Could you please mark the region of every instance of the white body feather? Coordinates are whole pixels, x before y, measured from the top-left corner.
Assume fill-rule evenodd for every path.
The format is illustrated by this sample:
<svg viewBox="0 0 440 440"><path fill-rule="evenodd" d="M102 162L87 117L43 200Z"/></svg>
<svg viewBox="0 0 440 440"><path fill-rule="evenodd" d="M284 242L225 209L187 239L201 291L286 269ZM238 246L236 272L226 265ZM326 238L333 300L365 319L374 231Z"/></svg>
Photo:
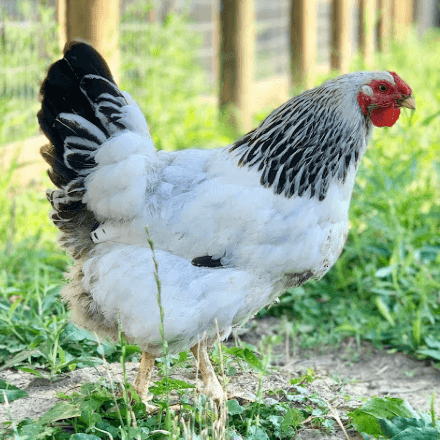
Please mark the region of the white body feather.
<svg viewBox="0 0 440 440"><path fill-rule="evenodd" d="M373 125L393 125L402 107L414 108L411 90L394 72L355 72L333 79L314 89L303 92L272 112L259 126L228 147L214 150L156 151L141 111L129 94L119 91L103 58L89 45L75 41L66 46L63 58L52 65L41 88L42 105L37 118L51 144L41 150L50 167L49 176L57 188L46 193L52 208L50 217L61 232L60 243L70 251L76 263L69 276L70 282L61 293L71 308L74 321L90 330L116 337L119 321L125 335L151 355L161 355L162 345L155 260L158 264L164 320L164 331L170 353L192 348L201 338L225 337L232 325L240 323L272 301L287 288L300 285L310 278L320 278L334 264L341 252L348 232L348 211L357 168L371 135ZM154 256L144 227L147 227L155 248Z"/></svg>
<svg viewBox="0 0 440 440"><path fill-rule="evenodd" d="M148 352L160 352L161 340L159 330L160 319L152 253L149 247L145 230L146 225L155 246L161 284L165 334L171 351L181 351L196 343L203 334L213 338L218 330L222 333L256 312L305 274L319 278L334 264L342 249L348 231L348 210L356 171L354 163L349 169L345 183L333 178L324 201L306 196L287 198L260 184L260 173L246 167L237 167L233 157L226 149L156 152L144 124L133 127L133 132L118 132L102 145L94 158L98 166L86 179L86 195L84 201L102 225L91 234L96 246L91 257L83 266L83 287L89 291L109 321L121 320L124 333ZM192 258L204 255L221 258L222 268L195 267L191 263Z"/></svg>

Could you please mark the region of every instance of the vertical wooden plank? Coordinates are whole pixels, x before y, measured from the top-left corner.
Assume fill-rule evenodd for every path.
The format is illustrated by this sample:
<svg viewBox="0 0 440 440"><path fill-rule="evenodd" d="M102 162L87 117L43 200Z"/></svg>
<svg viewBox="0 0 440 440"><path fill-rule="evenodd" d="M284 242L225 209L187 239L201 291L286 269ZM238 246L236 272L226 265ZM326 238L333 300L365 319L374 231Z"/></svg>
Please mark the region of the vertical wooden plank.
<svg viewBox="0 0 440 440"><path fill-rule="evenodd" d="M393 9L393 0L379 0L379 23L378 42L379 50L385 53L389 51L392 37Z"/></svg>
<svg viewBox="0 0 440 440"><path fill-rule="evenodd" d="M415 0L407 0L408 4L407 11L407 24L410 28L411 27L415 20L414 21L415 13Z"/></svg>
<svg viewBox="0 0 440 440"><path fill-rule="evenodd" d="M220 54L220 43L221 39L220 30L220 0L212 0L212 40L213 56L212 60L213 82L214 87L218 87L220 80L220 60L219 62Z"/></svg>
<svg viewBox="0 0 440 440"><path fill-rule="evenodd" d="M332 0L333 21L332 26L331 68L336 69L344 73L349 72L350 56L350 31L351 27L350 18L350 0Z"/></svg>
<svg viewBox="0 0 440 440"><path fill-rule="evenodd" d="M429 28L437 26L439 13L439 0L416 0L416 6L415 17L417 21L418 32L420 37L424 36L423 35Z"/></svg>
<svg viewBox="0 0 440 440"><path fill-rule="evenodd" d="M56 10L57 14L58 30L59 48L62 50L67 42L67 0L57 0L57 6Z"/></svg>
<svg viewBox="0 0 440 440"><path fill-rule="evenodd" d="M376 5L376 0L360 0L359 9L360 18L359 35L360 49L366 66L371 66L373 63L374 48Z"/></svg>
<svg viewBox="0 0 440 440"><path fill-rule="evenodd" d="M317 46L317 19L316 0L291 0L290 27L290 46L291 54L290 61L291 79L293 84L301 84L308 88L312 87L314 78L313 75L316 66Z"/></svg>
<svg viewBox="0 0 440 440"><path fill-rule="evenodd" d="M120 63L119 38L120 0L58 0L58 18L60 22L60 42L63 48L65 42L69 42L75 38L82 38L90 43L103 55L110 67L117 84L119 81L119 67Z"/></svg>
<svg viewBox="0 0 440 440"><path fill-rule="evenodd" d="M397 41L401 42L405 40L407 28L408 6L408 0L394 0L393 11L393 31L394 37Z"/></svg>
<svg viewBox="0 0 440 440"><path fill-rule="evenodd" d="M255 35L254 28L254 9L253 0L222 0L220 15L221 38L220 63L220 110L232 118L228 121L235 127L242 130L249 130L252 126L252 102L254 46ZM231 107L236 107L238 111L234 116L231 112Z"/></svg>
<svg viewBox="0 0 440 440"><path fill-rule="evenodd" d="M158 9L157 0L150 0L150 9L149 9L147 14L148 22L152 23L157 21L158 17L157 18Z"/></svg>

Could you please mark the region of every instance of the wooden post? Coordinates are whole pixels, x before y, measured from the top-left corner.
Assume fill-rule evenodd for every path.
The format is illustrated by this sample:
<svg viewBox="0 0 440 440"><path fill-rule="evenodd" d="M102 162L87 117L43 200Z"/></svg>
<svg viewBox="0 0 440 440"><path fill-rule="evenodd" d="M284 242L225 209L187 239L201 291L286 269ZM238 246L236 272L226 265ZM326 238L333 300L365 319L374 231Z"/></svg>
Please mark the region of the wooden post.
<svg viewBox="0 0 440 440"><path fill-rule="evenodd" d="M439 4L438 0L418 0L415 4L416 6L415 17L417 21L418 33L421 38L425 32L432 27L438 26L437 25L438 12Z"/></svg>
<svg viewBox="0 0 440 440"><path fill-rule="evenodd" d="M220 64L219 60L220 56L220 52L221 36L220 31L221 27L220 22L220 6L218 0L212 0L212 10L211 14L212 18L212 35L211 42L213 50L212 65L213 77L214 79L213 84L216 90L220 80Z"/></svg>
<svg viewBox="0 0 440 440"><path fill-rule="evenodd" d="M58 31L59 46L62 52L64 47L67 42L67 23L66 25L67 11L66 13L67 7L66 0L57 0L57 6L56 11L57 13Z"/></svg>
<svg viewBox="0 0 440 440"><path fill-rule="evenodd" d="M360 17L359 35L360 49L366 66L371 66L373 62L374 48L375 24L376 4L376 0L360 0L360 9L359 7Z"/></svg>
<svg viewBox="0 0 440 440"><path fill-rule="evenodd" d="M379 23L378 42L379 50L385 53L389 51L392 37L393 9L393 0L379 0Z"/></svg>
<svg viewBox="0 0 440 440"><path fill-rule="evenodd" d="M415 0L407 0L408 4L407 13L407 23L408 27L411 27L414 22L414 14L415 4Z"/></svg>
<svg viewBox="0 0 440 440"><path fill-rule="evenodd" d="M349 72L350 58L351 55L350 50L350 23L351 21L349 16L350 10L350 0L332 0L333 20L332 41L331 56L331 68L336 69L344 73Z"/></svg>
<svg viewBox="0 0 440 440"><path fill-rule="evenodd" d="M254 9L253 0L222 0L220 15L221 40L220 61L220 108L223 113L232 117L230 122L236 129L249 130L252 126L252 102L254 45ZM231 107L237 107L238 115L231 114Z"/></svg>
<svg viewBox="0 0 440 440"><path fill-rule="evenodd" d="M407 22L408 24L408 6L409 8L408 0L394 0L393 17L393 31L394 37L396 41L403 42L405 38L408 27Z"/></svg>
<svg viewBox="0 0 440 440"><path fill-rule="evenodd" d="M147 13L148 22L152 23L157 21L157 15L158 9L157 0L150 0L150 8Z"/></svg>
<svg viewBox="0 0 440 440"><path fill-rule="evenodd" d="M58 0L58 16L60 27L59 37L61 46L75 38L81 38L92 44L101 54L107 62L117 83L119 83L119 67L120 63L119 40L119 32L120 0Z"/></svg>
<svg viewBox="0 0 440 440"><path fill-rule="evenodd" d="M316 0L291 0L290 29L290 48L291 52L290 65L292 83L305 86L309 89L313 84L313 75L316 65L317 41L316 4Z"/></svg>

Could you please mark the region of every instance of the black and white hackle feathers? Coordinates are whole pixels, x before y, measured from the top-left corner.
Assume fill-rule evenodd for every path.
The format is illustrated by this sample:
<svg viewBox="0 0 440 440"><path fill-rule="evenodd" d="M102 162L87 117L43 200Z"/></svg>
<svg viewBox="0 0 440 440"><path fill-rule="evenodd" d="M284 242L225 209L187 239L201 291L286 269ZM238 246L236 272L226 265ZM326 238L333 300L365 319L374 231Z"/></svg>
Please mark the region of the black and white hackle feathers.
<svg viewBox="0 0 440 440"><path fill-rule="evenodd" d="M170 352L186 350L204 338L211 340L219 332L225 336L232 325L242 322L274 299L287 288L299 285L310 278L321 278L334 263L342 250L348 232L348 210L356 172L372 131L372 111L376 125L391 112L395 116L401 106L413 106L410 90L396 74L387 72L357 72L329 81L292 99L268 116L261 125L231 146L214 150L156 151L140 110L128 93L119 91L105 62L93 48L84 43L74 42L66 47L63 59L52 65L41 89L42 107L38 115L40 126L52 144L41 152L51 168L49 174L57 189L47 193L52 206L51 218L61 231L61 241L76 259L70 283L62 292L73 310L73 319L85 328L115 336L119 321L128 339L139 344L143 350L154 356L161 354L160 318L152 254L145 235L146 224L154 244L162 290L165 335Z"/></svg>
<svg viewBox="0 0 440 440"><path fill-rule="evenodd" d="M275 110L262 124L233 145L230 151L239 154L239 166L255 167L261 174L260 183L267 187L272 187L276 194L282 194L286 197L299 196L316 197L322 201L326 196L331 181L335 178L344 183L351 164L356 167L371 129L371 121L354 118L353 125L345 123L337 113L328 110L336 107L342 101L338 89L326 89L318 88L304 93ZM360 137L358 132L363 132L364 136Z"/></svg>

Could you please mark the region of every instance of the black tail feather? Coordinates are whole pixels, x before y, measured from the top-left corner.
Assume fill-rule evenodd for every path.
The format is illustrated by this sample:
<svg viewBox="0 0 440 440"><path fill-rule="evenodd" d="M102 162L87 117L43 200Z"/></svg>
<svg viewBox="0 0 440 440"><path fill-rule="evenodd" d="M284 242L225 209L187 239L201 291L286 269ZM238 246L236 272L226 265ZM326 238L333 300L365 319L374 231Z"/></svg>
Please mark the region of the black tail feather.
<svg viewBox="0 0 440 440"><path fill-rule="evenodd" d="M62 187L78 176L77 170L71 168L63 162L65 150L64 141L68 133L62 124L56 122L62 112L81 116L100 130L108 137L109 133L97 116L87 97L80 90L81 81L85 75L98 75L115 85L115 83L109 68L102 56L89 44L79 41L74 41L65 45L64 52L64 58L56 62L50 67L46 78L42 84L40 91L42 106L37 116L41 128L55 149L41 151L43 158L47 160L52 169L49 173L50 178L57 187ZM81 130L80 123L74 130ZM97 93L102 89L98 87ZM91 166L88 162L86 166Z"/></svg>
<svg viewBox="0 0 440 440"><path fill-rule="evenodd" d="M108 66L99 53L89 44L79 41L73 41L64 47L64 58L52 64L41 87L41 108L37 116L41 129L52 144L41 148L41 154L50 167L48 174L52 181L59 189L48 191L47 196L53 208L50 215L53 222L62 232L61 243L71 251L75 259L94 247L89 235L99 224L83 202L85 192L84 179L96 165L94 157L101 144L109 137L110 131L117 127L117 120L120 115L120 108L127 103L117 88ZM108 99L101 98L104 92Z"/></svg>

